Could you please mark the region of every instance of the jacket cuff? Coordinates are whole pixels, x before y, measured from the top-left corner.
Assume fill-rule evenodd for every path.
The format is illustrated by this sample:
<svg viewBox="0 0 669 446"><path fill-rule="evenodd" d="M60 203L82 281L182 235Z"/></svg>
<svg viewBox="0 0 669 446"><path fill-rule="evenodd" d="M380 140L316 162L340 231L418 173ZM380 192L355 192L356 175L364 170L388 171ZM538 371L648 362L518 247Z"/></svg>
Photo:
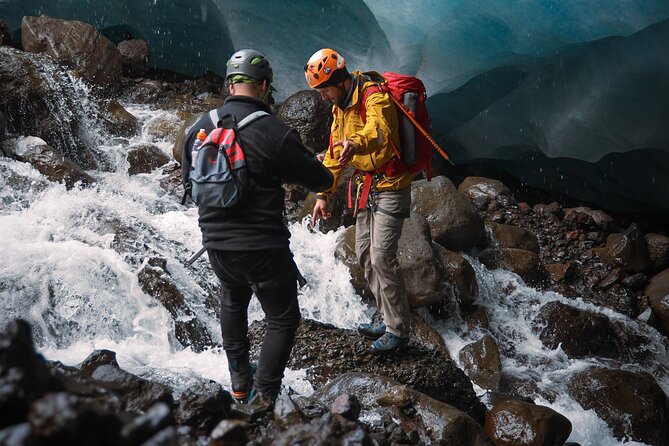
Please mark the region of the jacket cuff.
<svg viewBox="0 0 669 446"><path fill-rule="evenodd" d="M330 194L323 192L319 192L321 193L316 193L316 198L322 200L328 201L330 196Z"/></svg>

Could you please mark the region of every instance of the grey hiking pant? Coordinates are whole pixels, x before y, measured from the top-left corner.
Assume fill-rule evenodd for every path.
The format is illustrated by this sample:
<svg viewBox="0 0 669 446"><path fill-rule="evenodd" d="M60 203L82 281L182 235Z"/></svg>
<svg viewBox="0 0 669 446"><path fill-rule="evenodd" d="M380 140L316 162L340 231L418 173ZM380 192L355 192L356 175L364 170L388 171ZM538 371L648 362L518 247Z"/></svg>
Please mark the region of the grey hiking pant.
<svg viewBox="0 0 669 446"><path fill-rule="evenodd" d="M396 256L404 219L409 216L411 200L411 191L408 187L397 191L383 191L370 198L367 209L359 211L356 220L356 253L360 264L363 268L369 285L388 331L400 337L408 337L410 332L410 313L404 278Z"/></svg>

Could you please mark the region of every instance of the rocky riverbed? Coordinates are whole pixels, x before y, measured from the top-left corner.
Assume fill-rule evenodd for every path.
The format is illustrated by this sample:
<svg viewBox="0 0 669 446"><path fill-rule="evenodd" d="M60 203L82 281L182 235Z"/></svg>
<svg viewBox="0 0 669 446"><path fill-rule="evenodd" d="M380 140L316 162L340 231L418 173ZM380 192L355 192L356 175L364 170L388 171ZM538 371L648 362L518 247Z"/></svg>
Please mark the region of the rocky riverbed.
<svg viewBox="0 0 669 446"><path fill-rule="evenodd" d="M472 175L439 175L450 171L436 169L432 181L416 180L412 187L412 214L404 226L399 253L412 307L412 342L404 352L387 358L371 355L368 343L349 330L307 319L301 324L289 368L304 371L315 392L303 396L286 388L273 408L235 404L221 384L205 380L184 390L122 370L113 351L99 349L78 365L65 365L38 354L32 336L36 328L18 319L6 325L0 340L0 445L85 444L169 445L230 444L381 444L533 445L566 444L574 420L542 403L558 401L563 390L585 410L593 410L619 441L631 440L658 446L669 444L669 362L669 226L662 220L612 214L562 197L545 201L539 190L532 201L519 199L524 194L496 179ZM107 44L91 49L73 37L91 29L46 19L25 22L37 40L66 33L71 52L113 53L90 61L96 67L77 66L77 76L102 83L91 89L72 79L70 58L60 60L46 48L26 41L21 49L0 45L1 95L0 136L3 159L34 166L40 179L3 169L3 181L17 190L41 192L51 183L63 183L67 189L99 187L100 173L118 169L112 155L99 149L89 131L100 126L126 150L127 175L161 171L160 185L177 201L183 192L179 182L180 139L199 114L222 104L220 78L180 79L147 70L144 58ZM159 240L150 227L138 227L108 217L100 217L95 230L113 235L109 245L133 271L141 291L166 308L174 322L175 344L198 353L219 348L202 315L217 318L216 287L204 278L212 272L197 270L193 278L204 293L199 302L172 272L162 253L145 242ZM299 130L306 144L316 151L327 141L329 111L313 92L301 91L275 107L277 116ZM506 327L490 302L506 305L507 311L520 311L518 289L526 284L543 294L555 293L558 298L521 303L533 308L527 327L557 359L525 357L513 327ZM354 230L343 187L331 204L336 217L319 228L324 232L346 226L333 255L349 268L354 291L367 303L370 295L352 249ZM154 145L126 147L130 137L138 131L138 120L121 105L139 103L175 113L152 123L150 134L176 141L171 158ZM297 222L308 213L314 198L298 187L286 186L287 222ZM562 389L542 385L539 370L567 368L577 360L587 360L589 365L570 375ZM458 320L472 336L452 352L439 326ZM508 281L494 293L482 289L482 271L511 271L521 279ZM259 321L250 327L255 354L264 333L263 324ZM0 278L0 291L22 288ZM106 77L93 75L99 64L109 64ZM515 374L509 365L523 364L528 373ZM16 205L11 194L2 196L7 208Z"/></svg>

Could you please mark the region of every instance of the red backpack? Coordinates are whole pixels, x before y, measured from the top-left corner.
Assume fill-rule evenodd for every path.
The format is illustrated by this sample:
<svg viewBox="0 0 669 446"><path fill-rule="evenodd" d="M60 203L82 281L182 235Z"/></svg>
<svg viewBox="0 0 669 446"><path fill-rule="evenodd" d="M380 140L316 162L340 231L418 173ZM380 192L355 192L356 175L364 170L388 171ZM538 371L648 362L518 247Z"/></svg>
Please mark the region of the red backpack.
<svg viewBox="0 0 669 446"><path fill-rule="evenodd" d="M421 80L413 76L400 74L386 71L382 75L375 71L363 72L364 79L374 81L377 86L365 88L360 103L360 113L363 123L366 123L366 100L371 95L380 92L388 93L398 111L398 117L400 145L399 149L392 144L397 156L380 170L390 176L395 176L404 172L409 172L412 176L423 172L429 181L432 176L431 166L432 152L432 141L428 134L430 127L430 118L425 104L426 96L426 90Z"/></svg>

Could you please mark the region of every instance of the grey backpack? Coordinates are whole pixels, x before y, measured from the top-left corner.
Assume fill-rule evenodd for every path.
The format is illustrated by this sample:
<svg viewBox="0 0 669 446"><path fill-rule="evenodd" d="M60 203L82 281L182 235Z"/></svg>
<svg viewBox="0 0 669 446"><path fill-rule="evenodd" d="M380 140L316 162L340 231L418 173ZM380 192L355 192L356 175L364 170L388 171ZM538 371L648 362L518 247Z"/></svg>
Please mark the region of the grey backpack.
<svg viewBox="0 0 669 446"><path fill-rule="evenodd" d="M225 115L219 120L212 113L218 112L214 110L209 113L217 127L211 131L202 144L193 148L190 177L192 187L191 192L192 199L198 206L227 208L235 205L242 199L248 187L248 174L246 166L246 159L239 135L242 129L258 119L270 114L261 110L252 113L236 124L234 115Z"/></svg>

